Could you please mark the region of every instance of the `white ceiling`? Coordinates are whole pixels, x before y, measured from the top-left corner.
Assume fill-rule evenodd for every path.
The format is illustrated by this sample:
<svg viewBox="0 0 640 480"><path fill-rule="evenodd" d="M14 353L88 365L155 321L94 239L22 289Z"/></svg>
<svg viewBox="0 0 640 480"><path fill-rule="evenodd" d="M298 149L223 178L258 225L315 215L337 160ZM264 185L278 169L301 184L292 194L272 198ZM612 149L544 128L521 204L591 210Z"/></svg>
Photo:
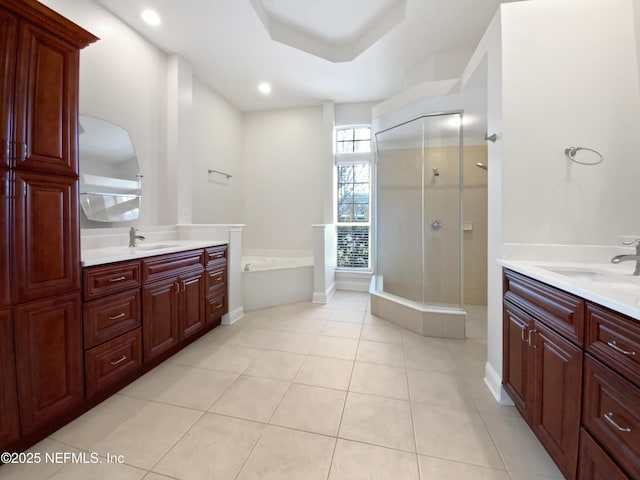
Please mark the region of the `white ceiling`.
<svg viewBox="0 0 640 480"><path fill-rule="evenodd" d="M96 0L165 52L179 54L191 63L195 75L242 111L249 111L315 105L325 101L340 103L384 100L419 82L457 77L500 4L517 0L183 0ZM149 26L140 19L140 12L151 7L161 15L162 23L157 27ZM273 90L268 97L257 92L257 84L264 81L271 83Z"/></svg>

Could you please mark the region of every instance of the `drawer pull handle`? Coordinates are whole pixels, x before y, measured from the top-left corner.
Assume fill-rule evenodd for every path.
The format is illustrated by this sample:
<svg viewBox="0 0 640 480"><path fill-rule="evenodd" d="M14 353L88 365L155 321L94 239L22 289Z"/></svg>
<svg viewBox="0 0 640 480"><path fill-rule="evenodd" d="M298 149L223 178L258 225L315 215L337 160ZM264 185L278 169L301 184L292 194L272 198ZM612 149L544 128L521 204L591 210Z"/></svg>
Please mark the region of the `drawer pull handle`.
<svg viewBox="0 0 640 480"><path fill-rule="evenodd" d="M532 333L533 335L536 331L534 328L533 330L529 330L528 335L528 343L530 347L537 348L535 344L533 343L532 342Z"/></svg>
<svg viewBox="0 0 640 480"><path fill-rule="evenodd" d="M213 280L218 281L222 281L222 276L218 276L220 277L217 277Z"/></svg>
<svg viewBox="0 0 640 480"><path fill-rule="evenodd" d="M122 355L118 360L110 362L111 365L114 366L119 364L127 360L127 356L126 355Z"/></svg>
<svg viewBox="0 0 640 480"><path fill-rule="evenodd" d="M631 356L635 356L637 352L633 351L627 351L621 348L617 345L615 340L612 340L606 343L609 346L620 353L624 355Z"/></svg>
<svg viewBox="0 0 640 480"><path fill-rule="evenodd" d="M609 412L604 414L604 418L619 431L624 432L626 433L631 432L631 428L626 427L622 427L619 425L617 423L612 417L613 417L613 413Z"/></svg>
<svg viewBox="0 0 640 480"><path fill-rule="evenodd" d="M113 282L112 283L121 281L126 279L125 275L120 277L114 278L109 279L109 282Z"/></svg>
<svg viewBox="0 0 640 480"><path fill-rule="evenodd" d="M117 319L125 317L126 314L123 312L117 315L108 317L110 321L111 320L117 320Z"/></svg>
<svg viewBox="0 0 640 480"><path fill-rule="evenodd" d="M527 342L526 338L525 337L527 329L528 328L524 327L521 330L521 338L523 342Z"/></svg>
<svg viewBox="0 0 640 480"><path fill-rule="evenodd" d="M221 303L220 303L215 306L216 310L218 308L222 308L223 304Z"/></svg>

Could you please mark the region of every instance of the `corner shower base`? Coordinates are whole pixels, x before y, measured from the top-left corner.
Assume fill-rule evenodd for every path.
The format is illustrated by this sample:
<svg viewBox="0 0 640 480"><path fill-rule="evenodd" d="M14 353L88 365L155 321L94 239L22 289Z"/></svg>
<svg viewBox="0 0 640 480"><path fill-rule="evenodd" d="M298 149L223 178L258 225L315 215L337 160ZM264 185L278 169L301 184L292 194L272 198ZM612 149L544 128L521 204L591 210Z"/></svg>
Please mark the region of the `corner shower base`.
<svg viewBox="0 0 640 480"><path fill-rule="evenodd" d="M431 307L418 304L400 297L375 290L375 276L369 289L371 310L372 315L377 316L423 336L458 339L465 339L466 312L462 309L457 309L441 307Z"/></svg>

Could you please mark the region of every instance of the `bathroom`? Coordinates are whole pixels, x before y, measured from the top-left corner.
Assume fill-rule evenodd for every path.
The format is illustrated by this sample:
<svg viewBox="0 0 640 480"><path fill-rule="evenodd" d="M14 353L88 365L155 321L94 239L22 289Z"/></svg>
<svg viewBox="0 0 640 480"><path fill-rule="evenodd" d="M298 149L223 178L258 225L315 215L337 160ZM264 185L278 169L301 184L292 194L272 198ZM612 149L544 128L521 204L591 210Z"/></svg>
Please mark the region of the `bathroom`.
<svg viewBox="0 0 640 480"><path fill-rule="evenodd" d="M79 113L105 119L125 128L133 140L142 178L142 205L136 225L145 242L160 242L175 229L194 239L207 235L237 243L246 257L314 257L316 266L325 261L325 226L334 224L334 127L348 125L369 125L376 118L391 126L427 113L457 110L467 106L437 100L452 91L478 90L485 95L481 114L484 133L498 135L495 142L469 136L475 146L487 149L486 159L464 156L465 177L485 189L467 208L486 205L486 222L460 218L465 256L475 252L480 281L473 281L471 269L463 269L464 290L469 292L464 304L486 304L486 336L468 352L466 359L482 358L482 364L471 366L482 378L472 386L488 411L510 401L501 387L502 355L502 268L495 259L545 256L549 245L561 246L553 253L561 258L582 259L601 252L606 261L623 239L640 233L637 180L640 176L640 163L633 159L640 146L640 93L638 87L640 56L640 3L636 0L586 0L505 2L478 41L464 54L439 57L440 64L422 65L430 82L420 83L420 70L406 77L408 89L383 98L328 101L322 98L279 107L278 84L269 98L251 93L243 105L241 96L228 100L201 79L216 72L197 71L184 56L166 53L101 5L119 2L47 0L43 2L102 39L81 52ZM368 298L370 275L335 271L330 259L324 263L326 277L318 279L311 270L300 273L313 288L310 294L346 325L332 325L348 340L352 307L357 311ZM248 305L243 297L243 277L261 272L242 272L246 264L237 250L233 253L235 294L230 292L229 322L241 326L258 320L254 312L265 306L264 321L277 326L276 312L298 315L296 299L275 300L272 292ZM463 478L483 478L481 469L494 469L495 479L524 478L528 474L561 479L558 472L541 460L539 464L518 468L504 459L484 462L470 459ZM422 478L443 478L457 466L438 464L433 458L467 463L458 457L436 454L416 456ZM581 166L567 160L563 150L570 146L592 147L604 153L605 160L598 166ZM131 478L164 478L158 473L175 476L174 472L133 464ZM344 464L348 455L358 456L368 441L350 443L339 438ZM90 245L93 237L109 234L84 220L82 235L83 245ZM446 359L465 348L452 341L435 342ZM262 78L245 78L240 83L249 91ZM125 238L130 222L116 226L119 240ZM471 235L487 239L474 248L466 244ZM386 323L368 331L394 335ZM446 168L441 168L435 183L446 178ZM306 318L304 328L315 329L315 323ZM262 338L245 340L261 346ZM488 165L487 171L475 166L476 162ZM395 453L408 450L392 444ZM263 27L257 18L252 28Z"/></svg>

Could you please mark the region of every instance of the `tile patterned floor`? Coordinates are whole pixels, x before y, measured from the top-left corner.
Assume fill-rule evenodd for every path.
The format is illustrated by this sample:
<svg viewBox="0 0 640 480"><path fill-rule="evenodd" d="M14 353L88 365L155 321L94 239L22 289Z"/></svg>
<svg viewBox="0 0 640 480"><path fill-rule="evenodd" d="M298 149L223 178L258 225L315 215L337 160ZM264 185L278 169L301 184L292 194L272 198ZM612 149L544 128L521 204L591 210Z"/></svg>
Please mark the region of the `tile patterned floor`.
<svg viewBox="0 0 640 480"><path fill-rule="evenodd" d="M185 480L284 480L408 479L458 480L557 480L563 477L513 407L497 405L482 382L486 352L486 322L483 308L469 307L468 338L463 341L423 338L369 314L367 294L339 291L328 305L292 304L249 312L235 326L219 327L97 407L33 447L33 452L97 452L103 461L97 465L69 464L10 465L0 468L0 479ZM123 455L124 464L106 463L106 455Z"/></svg>

